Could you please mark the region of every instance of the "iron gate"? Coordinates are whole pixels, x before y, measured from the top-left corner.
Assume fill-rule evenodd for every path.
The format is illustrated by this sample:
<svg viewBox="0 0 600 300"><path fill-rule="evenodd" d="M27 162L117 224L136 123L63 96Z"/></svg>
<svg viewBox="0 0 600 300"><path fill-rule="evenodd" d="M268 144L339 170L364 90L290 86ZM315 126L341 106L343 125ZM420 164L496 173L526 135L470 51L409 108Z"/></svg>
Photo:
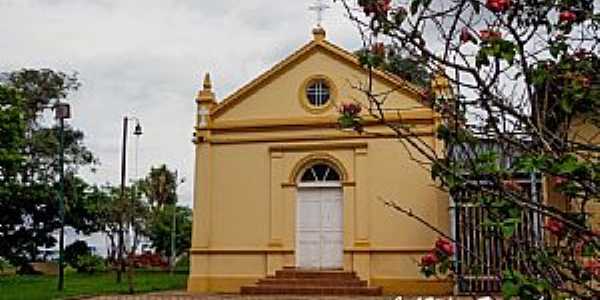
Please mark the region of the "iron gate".
<svg viewBox="0 0 600 300"><path fill-rule="evenodd" d="M454 221L453 236L462 247L457 247L456 258L457 289L459 293L495 293L500 291L501 287L499 276L504 267L503 263L509 264L516 269L520 269L524 263L515 258L516 247L539 247L543 245L542 217L539 213L529 210L522 210L521 220L515 231L513 240L520 241L520 245L516 246L513 242L512 247L503 243L502 234L499 228L486 224L490 217L489 211L472 201L464 201L478 196L472 192L464 192L460 194L454 194L453 197L456 201L451 210L454 215ZM526 175L514 180L526 191L530 192L532 201L540 201L541 180L538 176ZM479 180L477 184L485 184Z"/></svg>

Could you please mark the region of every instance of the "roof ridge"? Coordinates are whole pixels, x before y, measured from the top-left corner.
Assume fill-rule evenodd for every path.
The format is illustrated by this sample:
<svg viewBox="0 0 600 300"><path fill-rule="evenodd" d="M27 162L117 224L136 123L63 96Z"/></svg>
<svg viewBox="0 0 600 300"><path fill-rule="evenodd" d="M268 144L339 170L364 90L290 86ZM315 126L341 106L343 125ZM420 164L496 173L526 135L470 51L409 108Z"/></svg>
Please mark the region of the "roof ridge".
<svg viewBox="0 0 600 300"><path fill-rule="evenodd" d="M223 99L218 105L214 107L213 114L219 115L220 111L226 107L231 105L233 100L247 92L249 90L251 90L254 85L259 83L287 65L290 61L299 56L303 53L308 51L319 43L313 40L307 43L282 60L271 67L269 69L250 81L248 82L231 94Z"/></svg>

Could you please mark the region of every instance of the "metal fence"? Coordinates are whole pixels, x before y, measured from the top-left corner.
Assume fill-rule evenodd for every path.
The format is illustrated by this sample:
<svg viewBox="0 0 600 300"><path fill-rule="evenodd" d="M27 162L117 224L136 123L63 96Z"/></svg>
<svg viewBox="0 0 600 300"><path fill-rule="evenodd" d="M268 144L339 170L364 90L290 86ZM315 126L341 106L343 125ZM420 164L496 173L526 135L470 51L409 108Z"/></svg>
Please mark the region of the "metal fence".
<svg viewBox="0 0 600 300"><path fill-rule="evenodd" d="M457 247L456 258L457 289L459 293L492 293L499 292L501 288L499 276L506 266L501 264L509 264L516 269L522 268L525 262L518 259L518 250L523 251L527 247L539 247L543 245L542 217L539 213L529 210L522 210L521 218L510 244L504 241L500 227L491 225L494 220L488 209L481 206L478 202L472 200L479 198L478 192L468 191L452 194L453 201L452 210L454 222L453 234L457 242L462 247ZM526 174L514 180L527 192L531 194L531 201L540 201L541 179L537 176ZM486 184L485 182L477 181L477 184Z"/></svg>

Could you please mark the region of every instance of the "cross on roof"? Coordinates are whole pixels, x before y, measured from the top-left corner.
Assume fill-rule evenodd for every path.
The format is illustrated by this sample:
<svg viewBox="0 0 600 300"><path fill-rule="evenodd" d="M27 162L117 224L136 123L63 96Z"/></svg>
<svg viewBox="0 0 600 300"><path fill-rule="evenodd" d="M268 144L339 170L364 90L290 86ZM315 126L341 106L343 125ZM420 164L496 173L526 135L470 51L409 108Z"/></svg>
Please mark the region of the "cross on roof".
<svg viewBox="0 0 600 300"><path fill-rule="evenodd" d="M315 4L309 7L309 10L314 11L316 12L317 16L317 27L321 27L321 24L323 20L323 15L324 11L331 8L330 6L324 3L323 4L323 0L316 0Z"/></svg>

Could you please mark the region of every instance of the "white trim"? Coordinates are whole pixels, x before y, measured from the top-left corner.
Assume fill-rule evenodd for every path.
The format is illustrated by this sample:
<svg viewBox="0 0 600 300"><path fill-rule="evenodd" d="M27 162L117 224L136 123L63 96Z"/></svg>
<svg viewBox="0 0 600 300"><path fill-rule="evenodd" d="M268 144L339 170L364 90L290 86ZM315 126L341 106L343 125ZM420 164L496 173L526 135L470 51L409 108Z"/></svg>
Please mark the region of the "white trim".
<svg viewBox="0 0 600 300"><path fill-rule="evenodd" d="M321 187L325 188L342 187L342 183L339 181L324 181L320 182L301 182L297 184L298 188L317 188Z"/></svg>

